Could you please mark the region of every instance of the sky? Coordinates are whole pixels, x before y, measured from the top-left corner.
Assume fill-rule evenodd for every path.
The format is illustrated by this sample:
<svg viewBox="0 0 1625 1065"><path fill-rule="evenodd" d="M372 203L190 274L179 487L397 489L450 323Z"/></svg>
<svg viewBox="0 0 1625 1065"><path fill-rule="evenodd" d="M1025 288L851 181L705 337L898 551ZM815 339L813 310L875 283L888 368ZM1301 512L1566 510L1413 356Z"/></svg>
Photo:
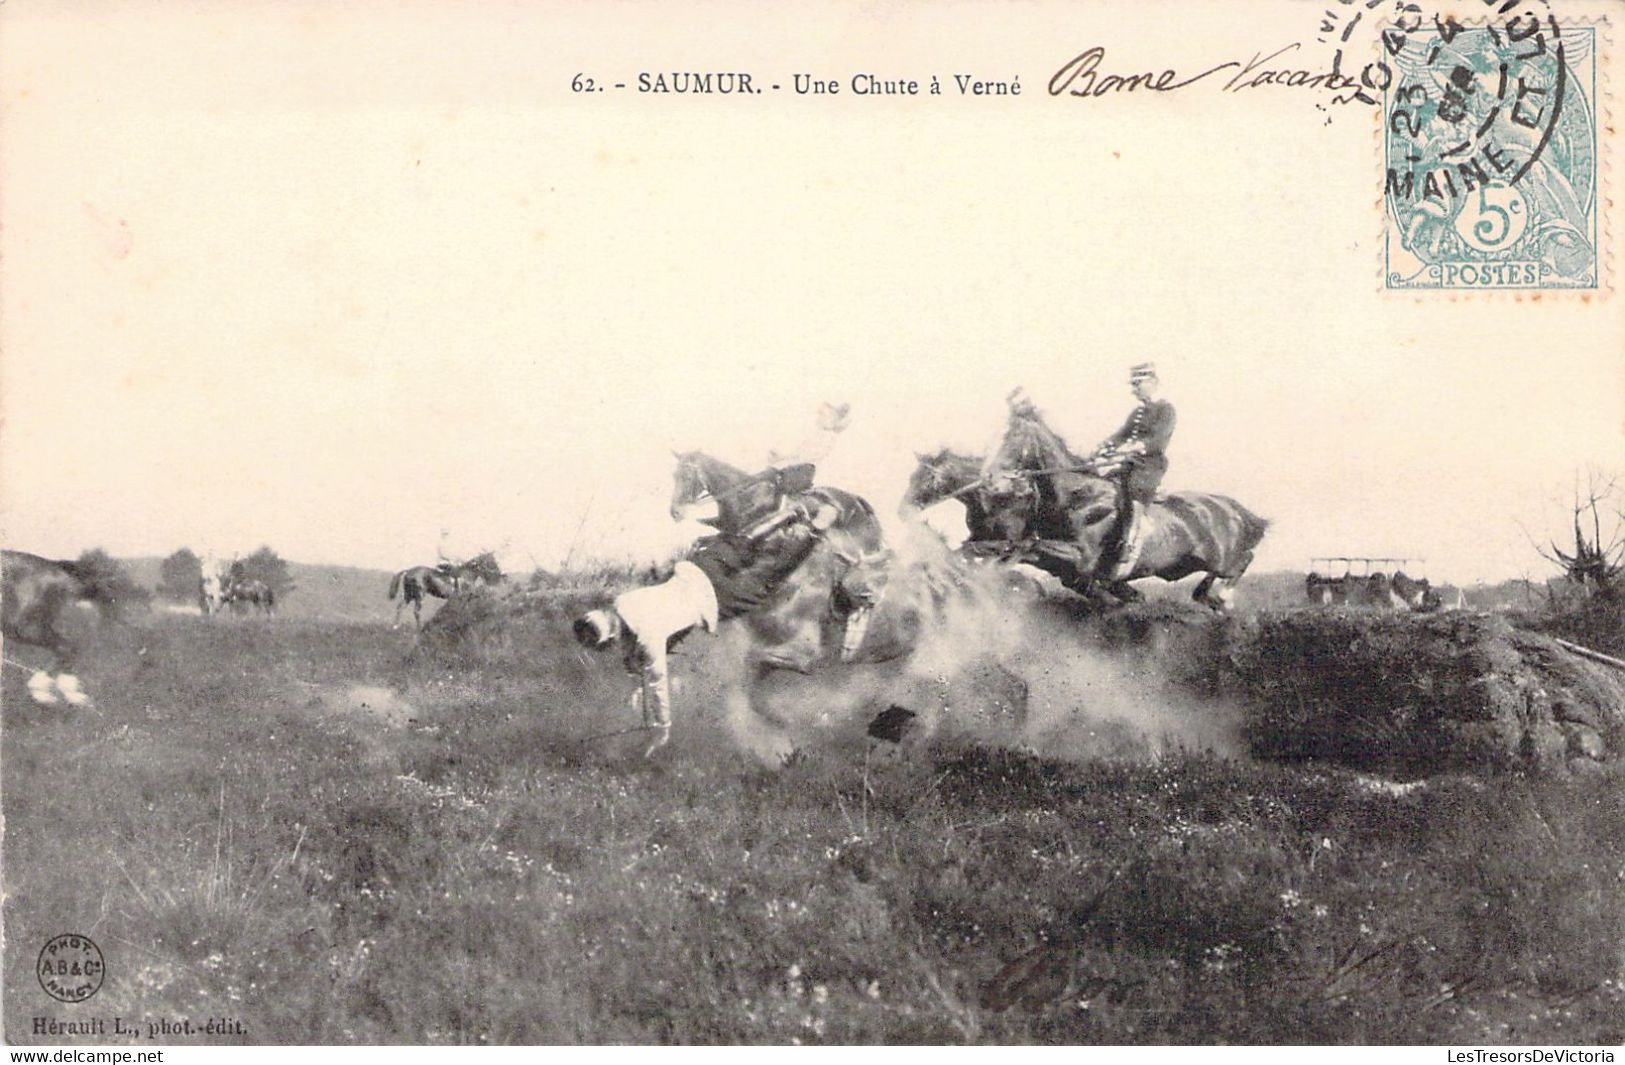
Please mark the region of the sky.
<svg viewBox="0 0 1625 1065"><path fill-rule="evenodd" d="M1156 28L1177 6L790 4L771 13L741 4L174 4L108 3L13 3L0 9L0 532L6 546L67 557L93 545L127 556L275 547L287 559L391 568L494 548L510 568L666 554L696 534L667 516L673 449L701 448L750 467L807 436L820 401L850 402L853 422L821 467L821 480L862 492L889 516L917 452L945 444L983 450L1001 429L1006 392L1021 384L1076 449L1092 446L1131 410L1126 368L1153 359L1179 415L1165 488L1221 491L1272 519L1257 567L1297 570L1324 554L1421 556L1438 580L1497 580L1546 570L1528 539L1561 532L1576 470L1625 470L1625 316L1619 299L1383 293L1377 110L1318 106L1314 94L1198 92L1079 101L1044 92L1050 73L1085 45L1104 45L1112 69L1196 69L1302 40L1305 67L1319 62L1308 5L1260 2L1188 9L1192 32L1172 41ZM660 70L754 71L757 83L790 82L792 74L1020 78L1021 96L874 99L571 92L577 73L609 83Z"/></svg>

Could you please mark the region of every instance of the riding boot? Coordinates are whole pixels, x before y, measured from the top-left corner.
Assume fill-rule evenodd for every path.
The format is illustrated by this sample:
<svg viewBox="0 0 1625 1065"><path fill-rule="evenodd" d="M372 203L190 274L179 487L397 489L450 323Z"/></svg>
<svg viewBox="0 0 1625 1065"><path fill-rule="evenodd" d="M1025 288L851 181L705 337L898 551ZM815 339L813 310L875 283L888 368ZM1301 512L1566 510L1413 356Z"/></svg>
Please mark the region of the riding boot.
<svg viewBox="0 0 1625 1065"><path fill-rule="evenodd" d="M1131 513L1119 543L1118 560L1111 577L1117 581L1126 580L1132 573L1140 555L1142 544L1141 530L1143 521L1144 505L1137 501L1130 502Z"/></svg>

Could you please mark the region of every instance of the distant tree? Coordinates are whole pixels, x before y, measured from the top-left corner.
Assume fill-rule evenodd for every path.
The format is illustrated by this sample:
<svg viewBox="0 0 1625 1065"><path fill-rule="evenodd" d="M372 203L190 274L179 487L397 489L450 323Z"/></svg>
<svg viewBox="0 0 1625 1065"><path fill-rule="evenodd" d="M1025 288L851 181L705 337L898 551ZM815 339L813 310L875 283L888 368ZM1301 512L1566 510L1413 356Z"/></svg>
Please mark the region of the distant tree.
<svg viewBox="0 0 1625 1065"><path fill-rule="evenodd" d="M94 598L109 605L116 614L131 606L143 606L150 603L151 591L137 585L125 567L100 548L93 548L82 553L74 564L75 573L91 592Z"/></svg>
<svg viewBox="0 0 1625 1065"><path fill-rule="evenodd" d="M1604 654L1625 655L1625 506L1621 506L1621 477L1588 471L1583 490L1577 476L1569 508L1568 529L1562 538L1548 538L1545 546L1534 544L1541 556L1561 570L1547 585L1548 601L1542 615L1542 628Z"/></svg>
<svg viewBox="0 0 1625 1065"><path fill-rule="evenodd" d="M232 565L235 571L239 567L243 579L257 579L264 582L280 601L288 592L295 589L296 585L291 575L288 563L267 545L261 547L252 554Z"/></svg>
<svg viewBox="0 0 1625 1065"><path fill-rule="evenodd" d="M161 565L158 593L166 598L189 603L197 598L202 577L202 561L189 547L183 547L166 558Z"/></svg>
<svg viewBox="0 0 1625 1065"><path fill-rule="evenodd" d="M1584 491L1576 481L1571 507L1572 543L1561 546L1552 538L1547 548L1537 548L1542 556L1560 568L1570 590L1582 598L1599 597L1606 600L1617 600L1625 590L1625 509L1620 506L1620 477L1588 471Z"/></svg>

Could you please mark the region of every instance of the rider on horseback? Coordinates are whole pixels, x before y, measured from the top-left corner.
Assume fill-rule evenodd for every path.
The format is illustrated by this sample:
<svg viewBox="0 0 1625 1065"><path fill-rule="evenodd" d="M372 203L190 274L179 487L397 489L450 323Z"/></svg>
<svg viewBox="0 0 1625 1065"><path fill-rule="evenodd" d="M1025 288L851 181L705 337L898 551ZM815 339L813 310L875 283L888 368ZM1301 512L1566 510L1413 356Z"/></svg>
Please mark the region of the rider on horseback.
<svg viewBox="0 0 1625 1065"><path fill-rule="evenodd" d="M1121 487L1121 504L1112 577L1119 580L1125 579L1132 573L1142 545L1142 527L1145 510L1152 501L1168 466L1166 449L1175 427L1176 415L1172 403L1155 398L1160 383L1153 363L1145 362L1132 367L1129 382L1139 402L1122 427L1103 441L1093 455L1098 473L1117 479Z"/></svg>
<svg viewBox="0 0 1625 1065"><path fill-rule="evenodd" d="M619 641L628 670L640 676L638 696L646 727L656 733L648 754L665 743L671 724L667 653L672 645L695 628L712 633L720 622L754 612L769 603L796 569L803 564L843 515L833 496L813 485L816 467L809 462L771 467L749 479L752 484L772 486L775 500L766 513L738 531L724 530L701 539L675 567L672 578L661 584L634 589L617 597L611 609L590 611L574 623L575 636L586 646L600 648ZM878 568L866 557L847 553L829 543L849 565L848 575L836 586L847 624L842 656L850 656L862 640L879 590Z"/></svg>
<svg viewBox="0 0 1625 1065"><path fill-rule="evenodd" d="M1023 423L1026 432L1021 438L1031 450L1024 458L1015 458L1003 444L991 453L984 469L983 482L1000 488L1023 468L1088 471L1111 479L1119 484L1118 519L1112 539L1113 548L1103 561L1104 577L1122 582L1132 573L1141 551L1144 510L1152 501L1167 469L1166 448L1177 420L1172 403L1155 398L1159 383L1153 363L1140 363L1131 369L1130 382L1139 403L1120 429L1106 438L1081 466L1058 435L1050 429L1024 389L1018 387L1006 397L1012 423ZM1051 511L1062 505L1058 500L1044 499L1044 506ZM1006 468L1023 461L1028 465ZM1007 428L1005 441L1012 439Z"/></svg>

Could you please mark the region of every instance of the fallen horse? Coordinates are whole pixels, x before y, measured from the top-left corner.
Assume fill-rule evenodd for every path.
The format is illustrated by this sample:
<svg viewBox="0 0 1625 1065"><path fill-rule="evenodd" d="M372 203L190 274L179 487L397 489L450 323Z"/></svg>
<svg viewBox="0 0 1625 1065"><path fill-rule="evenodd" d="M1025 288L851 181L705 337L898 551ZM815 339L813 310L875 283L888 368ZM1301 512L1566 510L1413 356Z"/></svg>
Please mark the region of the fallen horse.
<svg viewBox="0 0 1625 1065"><path fill-rule="evenodd" d="M944 567L901 563L878 538L878 527L862 521L853 527L841 521L842 510L810 490L743 532L722 534L702 540L665 582L623 592L609 608L589 612L574 621L575 636L587 647L620 649L627 669L640 679L635 697L651 736L646 755L666 744L671 728L668 653L674 644L697 629L711 633L730 620L739 636L738 685L729 693L758 724L782 735L787 702L802 702L793 689L813 686L827 701L842 692L877 691L875 670L900 678L951 597L964 592Z"/></svg>

